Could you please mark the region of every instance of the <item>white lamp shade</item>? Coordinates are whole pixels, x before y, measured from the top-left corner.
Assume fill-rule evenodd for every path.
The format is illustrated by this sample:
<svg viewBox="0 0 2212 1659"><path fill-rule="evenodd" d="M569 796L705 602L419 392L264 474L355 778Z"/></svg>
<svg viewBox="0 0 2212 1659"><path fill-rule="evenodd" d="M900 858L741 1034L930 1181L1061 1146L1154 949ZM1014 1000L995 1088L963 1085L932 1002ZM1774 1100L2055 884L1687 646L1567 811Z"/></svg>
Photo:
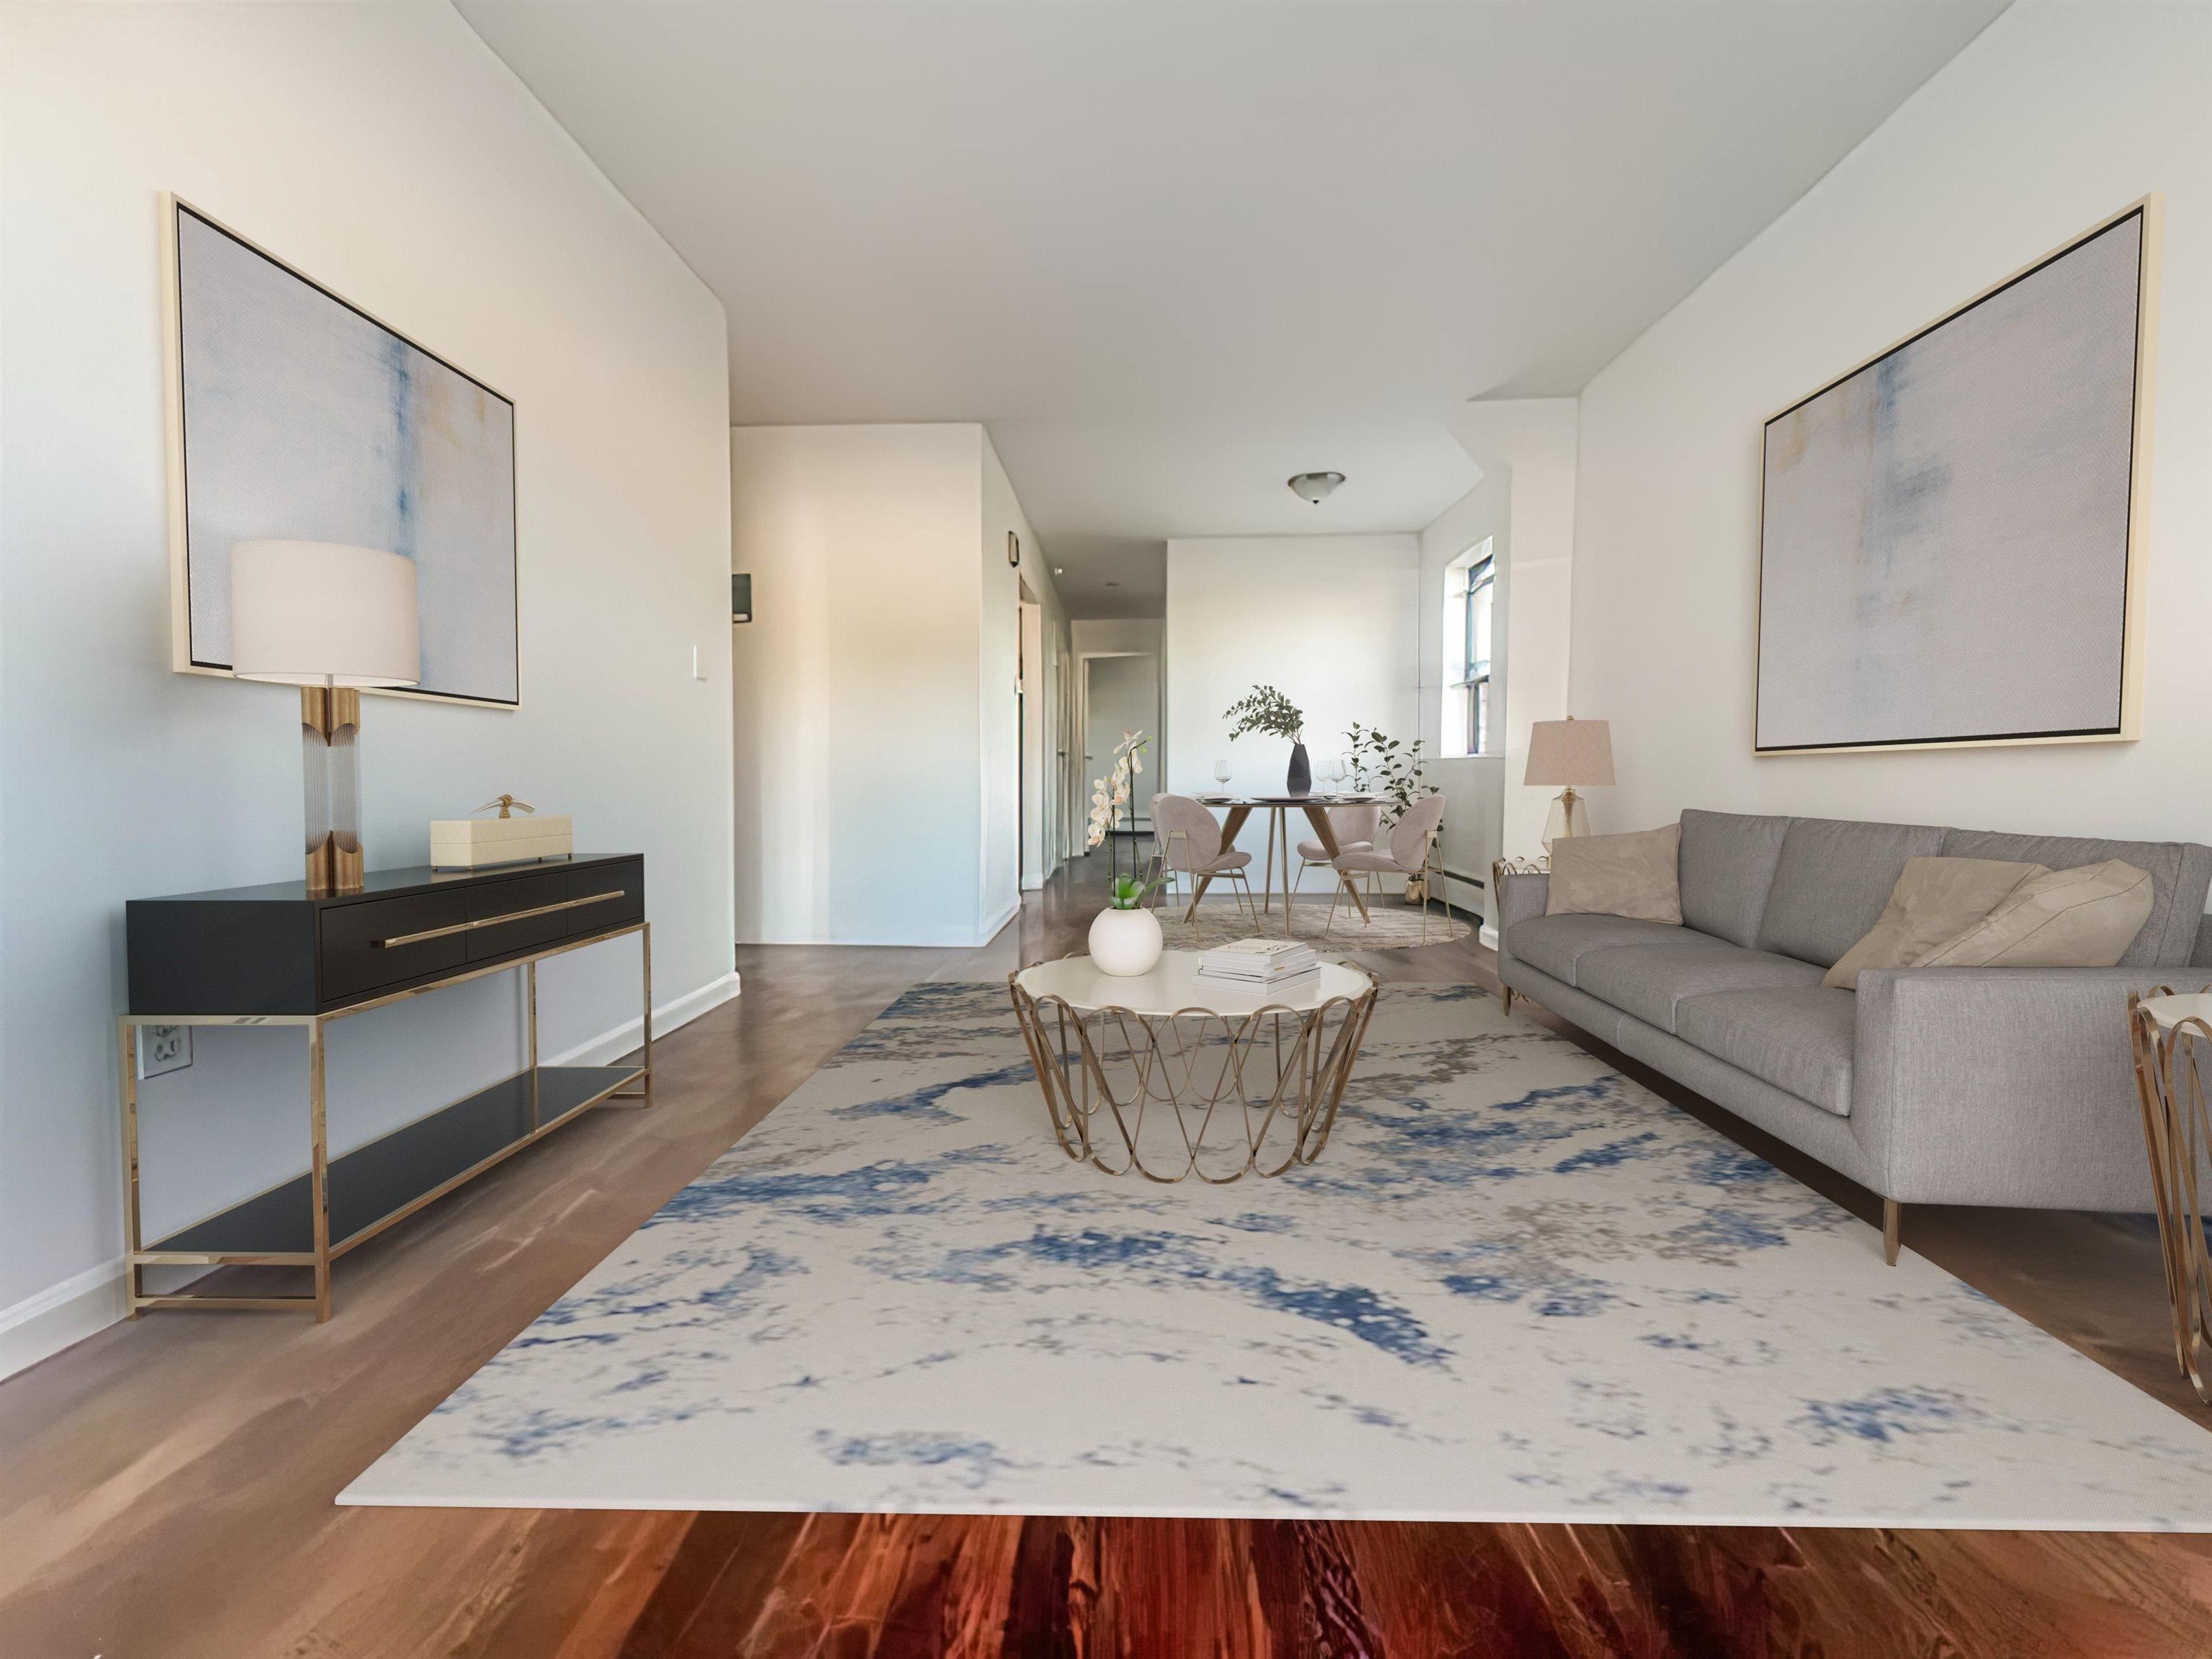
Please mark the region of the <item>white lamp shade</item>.
<svg viewBox="0 0 2212 1659"><path fill-rule="evenodd" d="M1613 784L1614 774L1607 721L1569 720L1532 722L1525 784L1572 787Z"/></svg>
<svg viewBox="0 0 2212 1659"><path fill-rule="evenodd" d="M232 671L238 678L297 684L372 688L415 686L421 677L416 564L398 553L346 544L291 540L256 540L235 544L231 555Z"/></svg>

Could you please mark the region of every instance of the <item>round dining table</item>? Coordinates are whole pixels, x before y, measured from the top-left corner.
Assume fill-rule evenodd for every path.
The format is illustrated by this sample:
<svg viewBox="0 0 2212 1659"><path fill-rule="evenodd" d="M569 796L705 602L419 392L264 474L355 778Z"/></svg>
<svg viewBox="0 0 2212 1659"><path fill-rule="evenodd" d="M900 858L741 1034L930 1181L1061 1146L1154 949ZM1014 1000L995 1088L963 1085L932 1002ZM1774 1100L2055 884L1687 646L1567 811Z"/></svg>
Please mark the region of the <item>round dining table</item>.
<svg viewBox="0 0 2212 1659"><path fill-rule="evenodd" d="M1293 811L1303 811L1330 862L1341 853L1327 813L1328 807L1381 805L1382 797L1369 793L1218 793L1195 797L1204 806L1225 810L1221 841L1224 849L1232 846L1245 823L1255 811L1271 813L1267 857L1263 866L1262 913L1272 912L1272 880L1279 846L1285 883L1284 934L1290 936L1291 897L1294 891L1290 861L1292 849L1289 815ZM1340 872L1334 872L1360 912L1364 923L1369 915L1358 885ZM1212 878L1200 874L1184 920L1191 920Z"/></svg>

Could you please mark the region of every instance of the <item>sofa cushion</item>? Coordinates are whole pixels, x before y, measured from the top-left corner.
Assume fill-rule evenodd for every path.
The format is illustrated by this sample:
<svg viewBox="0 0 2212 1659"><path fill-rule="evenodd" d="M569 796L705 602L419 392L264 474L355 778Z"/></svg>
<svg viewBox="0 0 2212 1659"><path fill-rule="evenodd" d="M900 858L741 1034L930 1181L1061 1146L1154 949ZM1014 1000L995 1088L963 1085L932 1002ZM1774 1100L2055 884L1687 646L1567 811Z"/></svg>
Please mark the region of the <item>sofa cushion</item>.
<svg viewBox="0 0 2212 1659"><path fill-rule="evenodd" d="M1576 969L1578 958L1591 951L1621 945L1709 945L1719 943L1705 935L1680 926L1610 915L1571 914L1532 917L1511 925L1504 939L1507 954L1525 961L1566 984L1577 985Z"/></svg>
<svg viewBox="0 0 2212 1659"><path fill-rule="evenodd" d="M1753 816L1688 809L1680 813L1680 891L1683 921L1687 926L1742 947L1754 946L1790 818L1780 816Z"/></svg>
<svg viewBox="0 0 2212 1659"><path fill-rule="evenodd" d="M1732 991L1685 999L1675 1008L1676 1032L1682 1039L1811 1103L1842 1116L1849 1115L1856 1003L1851 992L1814 985L1810 987Z"/></svg>
<svg viewBox="0 0 2212 1659"><path fill-rule="evenodd" d="M2033 861L2058 871L2117 860L2147 872L2154 882L2151 915L2120 961L2124 966L2178 966L2188 963L2212 873L2212 848L2185 843L2108 840L1952 830L1946 833L1943 850L1947 855Z"/></svg>
<svg viewBox="0 0 2212 1659"><path fill-rule="evenodd" d="M1677 1007L1686 999L1729 991L1818 986L1821 970L1794 958L1717 943L1688 947L1679 945L1616 946L1588 951L1577 960L1578 987L1669 1034L1677 1031Z"/></svg>
<svg viewBox="0 0 2212 1659"><path fill-rule="evenodd" d="M1987 919L1991 911L2026 882L2052 872L2037 864L1948 856L1910 859L1877 924L1832 966L1821 983L1855 991L1859 973L1868 969L1918 966L1937 950Z"/></svg>
<svg viewBox="0 0 2212 1659"><path fill-rule="evenodd" d="M2151 877L2137 867L2118 860L2040 875L2024 883L1983 917L1919 959L1929 967L2114 967L2146 922L2153 903Z"/></svg>
<svg viewBox="0 0 2212 1659"><path fill-rule="evenodd" d="M1909 858L1940 854L1947 831L1941 828L1796 817L1787 832L1760 926L1757 946L1828 968L1873 928L1886 907Z"/></svg>
<svg viewBox="0 0 2212 1659"><path fill-rule="evenodd" d="M1683 921L1679 896L1680 825L1669 824L1653 830L1597 836L1561 836L1553 842L1547 914L1603 914L1678 925Z"/></svg>

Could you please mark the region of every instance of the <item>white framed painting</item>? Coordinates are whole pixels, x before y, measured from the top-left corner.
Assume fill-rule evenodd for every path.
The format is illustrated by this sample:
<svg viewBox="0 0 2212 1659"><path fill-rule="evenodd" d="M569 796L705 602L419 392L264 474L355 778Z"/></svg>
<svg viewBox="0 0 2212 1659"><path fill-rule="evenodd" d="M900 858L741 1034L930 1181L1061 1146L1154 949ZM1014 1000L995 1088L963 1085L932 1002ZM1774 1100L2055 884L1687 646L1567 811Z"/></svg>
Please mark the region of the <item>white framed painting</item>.
<svg viewBox="0 0 2212 1659"><path fill-rule="evenodd" d="M266 538L344 543L397 551L416 562L421 630L421 683L399 695L512 708L519 703L519 632L514 405L508 398L185 203L167 198L173 652L179 672L227 674L230 661L229 550L240 541Z"/></svg>
<svg viewBox="0 0 2212 1659"><path fill-rule="evenodd" d="M1777 414L1764 426L1754 749L1761 755L1881 749L2130 740L2138 738L2159 201L2148 197Z"/></svg>

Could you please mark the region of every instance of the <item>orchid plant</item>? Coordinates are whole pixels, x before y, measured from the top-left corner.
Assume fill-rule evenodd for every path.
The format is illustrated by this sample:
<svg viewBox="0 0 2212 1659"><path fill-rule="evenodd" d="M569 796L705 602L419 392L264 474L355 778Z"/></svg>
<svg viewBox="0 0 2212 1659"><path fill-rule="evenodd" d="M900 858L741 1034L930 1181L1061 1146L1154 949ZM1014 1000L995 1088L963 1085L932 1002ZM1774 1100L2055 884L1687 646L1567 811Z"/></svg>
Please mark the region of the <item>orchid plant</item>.
<svg viewBox="0 0 2212 1659"><path fill-rule="evenodd" d="M1149 741L1140 732L1126 732L1114 750L1114 766L1107 776L1094 781L1086 844L1089 849L1102 845L1124 808L1131 803L1133 778L1143 771L1141 757ZM1120 904L1117 897L1115 908L1135 908Z"/></svg>

